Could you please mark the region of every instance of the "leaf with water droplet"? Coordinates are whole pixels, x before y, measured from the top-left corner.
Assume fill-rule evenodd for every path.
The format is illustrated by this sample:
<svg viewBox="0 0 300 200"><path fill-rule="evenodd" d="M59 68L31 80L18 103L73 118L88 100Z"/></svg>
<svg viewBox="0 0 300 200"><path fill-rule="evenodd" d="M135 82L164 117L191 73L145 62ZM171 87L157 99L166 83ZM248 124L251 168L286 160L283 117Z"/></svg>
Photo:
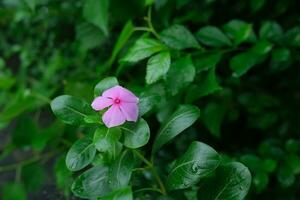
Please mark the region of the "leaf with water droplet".
<svg viewBox="0 0 300 200"><path fill-rule="evenodd" d="M200 179L205 177L215 170L218 166L220 162L220 157L218 153L211 147L203 143L199 142L193 142L183 156L178 159L175 164L168 177L167 181L168 189L182 189L187 188L197 183Z"/></svg>

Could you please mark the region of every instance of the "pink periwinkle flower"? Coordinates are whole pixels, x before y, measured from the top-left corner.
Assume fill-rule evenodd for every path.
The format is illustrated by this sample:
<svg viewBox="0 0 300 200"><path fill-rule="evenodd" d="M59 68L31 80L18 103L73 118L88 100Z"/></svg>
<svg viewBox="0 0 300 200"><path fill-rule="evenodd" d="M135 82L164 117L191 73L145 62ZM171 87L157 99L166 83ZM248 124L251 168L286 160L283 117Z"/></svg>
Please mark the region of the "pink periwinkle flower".
<svg viewBox="0 0 300 200"><path fill-rule="evenodd" d="M94 110L98 111L108 107L110 108L103 114L102 119L105 125L109 128L121 125L121 124L125 123L126 120L136 122L138 118L138 103L139 99L130 91L120 86L115 86L109 89L108 89L102 93L102 96L96 97L93 101L91 105Z"/></svg>

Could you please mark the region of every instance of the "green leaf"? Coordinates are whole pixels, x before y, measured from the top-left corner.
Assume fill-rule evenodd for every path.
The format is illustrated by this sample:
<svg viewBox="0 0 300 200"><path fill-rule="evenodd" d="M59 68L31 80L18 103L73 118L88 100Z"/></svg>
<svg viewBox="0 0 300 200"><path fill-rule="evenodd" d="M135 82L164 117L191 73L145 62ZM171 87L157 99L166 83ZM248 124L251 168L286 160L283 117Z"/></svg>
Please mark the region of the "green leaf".
<svg viewBox="0 0 300 200"><path fill-rule="evenodd" d="M113 162L109 169L109 173L108 177L110 188L114 190L122 188L128 185L130 180L133 168L134 168L135 162L134 158L131 151L125 150L124 152L120 154L118 158Z"/></svg>
<svg viewBox="0 0 300 200"><path fill-rule="evenodd" d="M293 47L300 47L300 27L295 27L293 28L292 28L286 32L284 36L285 42L289 45Z"/></svg>
<svg viewBox="0 0 300 200"><path fill-rule="evenodd" d="M146 58L149 57L155 53L165 50L166 50L166 48L162 43L157 40L149 38L142 37L138 39L134 44L128 51L126 55L120 60L123 62L128 62L130 63L137 62Z"/></svg>
<svg viewBox="0 0 300 200"><path fill-rule="evenodd" d="M214 177L204 183L198 192L198 200L218 200L222 199L231 200L243 200L247 194L249 190L251 183L251 175L247 167L240 163L236 162L232 162L224 165L219 166L216 171L216 173Z"/></svg>
<svg viewBox="0 0 300 200"><path fill-rule="evenodd" d="M85 137L75 142L70 149L67 154L66 161L66 165L70 171L77 171L82 169L88 165L93 161L96 151L92 139L88 137Z"/></svg>
<svg viewBox="0 0 300 200"><path fill-rule="evenodd" d="M165 121L163 125L160 129L156 138L154 142L153 148L153 152L155 152L168 142L171 140L183 131L189 127L199 118L200 114L200 110L196 106L188 105L180 105L176 111L169 117L167 121Z"/></svg>
<svg viewBox="0 0 300 200"><path fill-rule="evenodd" d="M117 85L119 85L118 81L116 77L107 77L103 79L95 86L94 91L94 93L95 97L100 96L101 96L104 91L108 89Z"/></svg>
<svg viewBox="0 0 300 200"><path fill-rule="evenodd" d="M202 28L196 33L196 35L199 41L208 46L214 47L218 47L231 46L232 44L228 37L218 28L213 26L206 26Z"/></svg>
<svg viewBox="0 0 300 200"><path fill-rule="evenodd" d="M27 116L23 116L19 118L16 124L16 126L13 132L12 133L12 143L18 147L23 147L32 145L33 140L34 138L38 133L38 128L36 124L33 119Z"/></svg>
<svg viewBox="0 0 300 200"><path fill-rule="evenodd" d="M65 161L65 156L60 156L62 157L58 158L55 164L54 171L55 169L55 174L56 184L57 188L63 191L65 197L69 197L70 195L70 190L73 179L72 176L72 172L70 172L66 166Z"/></svg>
<svg viewBox="0 0 300 200"><path fill-rule="evenodd" d="M211 133L213 135L216 137L220 138L220 128L223 118L225 114L226 108L223 106L215 103L211 103L207 105L204 110L203 113L202 117L205 125Z"/></svg>
<svg viewBox="0 0 300 200"><path fill-rule="evenodd" d="M256 43L249 51L250 52L257 55L262 55L266 54L270 52L273 46L273 44L269 42L265 41L260 41Z"/></svg>
<svg viewBox="0 0 300 200"><path fill-rule="evenodd" d="M161 32L160 37L161 35L161 40L168 46L171 48L178 50L181 50L189 48L201 48L197 41L190 31L183 26L181 25L171 25L173 26L169 27Z"/></svg>
<svg viewBox="0 0 300 200"><path fill-rule="evenodd" d="M198 56L193 59L196 70L197 73L208 70L212 68L215 68L217 64L218 64L221 59L222 55L221 53L212 53L208 54L205 54Z"/></svg>
<svg viewBox="0 0 300 200"><path fill-rule="evenodd" d="M213 68L209 70L209 71L202 74L201 73L201 78L198 84L196 85L191 85L187 90L188 92L186 98L186 102L193 102L201 97L206 96L222 89L219 85L217 79L215 71L215 68Z"/></svg>
<svg viewBox="0 0 300 200"><path fill-rule="evenodd" d="M166 83L167 87L173 96L174 95L175 95L191 83L194 79L196 73L195 72L195 68L192 61L190 56L186 56L186 57L181 58L172 63L168 73L167 74Z"/></svg>
<svg viewBox="0 0 300 200"><path fill-rule="evenodd" d="M286 163L290 168L294 174L299 174L300 172L300 157L298 155L294 154L289 154L291 155L286 155L285 157L285 161Z"/></svg>
<svg viewBox="0 0 300 200"><path fill-rule="evenodd" d="M61 95L63 96L56 97L51 103L51 108L54 114L65 123L73 125L80 125L85 123L84 118L88 115L93 113L93 110L92 110L90 105L87 103L81 100L68 95Z"/></svg>
<svg viewBox="0 0 300 200"><path fill-rule="evenodd" d="M76 38L81 44L84 49L92 49L99 46L104 42L106 38L101 30L96 26L92 24L88 23L82 23L76 26Z"/></svg>
<svg viewBox="0 0 300 200"><path fill-rule="evenodd" d="M73 183L71 187L71 190L74 195L81 198L85 198L85 199L89 198L89 197L88 193L84 190L83 186L83 182L84 178L83 173L82 175L78 176Z"/></svg>
<svg viewBox="0 0 300 200"><path fill-rule="evenodd" d="M272 41L279 41L283 34L282 28L281 27L277 22L271 21L267 21L263 23L259 31L259 35L261 39L264 39Z"/></svg>
<svg viewBox="0 0 300 200"><path fill-rule="evenodd" d="M83 11L83 17L89 22L100 28L107 37L108 33L108 16L109 0L86 0L84 4Z"/></svg>
<svg viewBox="0 0 300 200"><path fill-rule="evenodd" d="M114 191L107 195L100 199L103 200L133 200L133 197L131 187L127 187L117 190Z"/></svg>
<svg viewBox="0 0 300 200"><path fill-rule="evenodd" d="M139 115L142 116L154 108L159 102L161 98L160 95L151 93L146 91L142 93L141 94L139 97Z"/></svg>
<svg viewBox="0 0 300 200"><path fill-rule="evenodd" d="M109 186L109 182L108 175L109 171L107 167L103 166L96 166L92 168L91 168L82 174L82 182L84 190L89 196L94 198L98 197L102 197L109 193L111 190Z"/></svg>
<svg viewBox="0 0 300 200"><path fill-rule="evenodd" d="M151 84L156 82L164 77L168 71L170 66L171 61L169 52L162 52L154 56L149 59L147 65L146 78L146 82L147 84Z"/></svg>
<svg viewBox="0 0 300 200"><path fill-rule="evenodd" d="M250 0L250 4L252 12L256 12L260 10L265 4L266 2L266 0Z"/></svg>
<svg viewBox="0 0 300 200"><path fill-rule="evenodd" d="M123 28L120 35L119 36L115 45L112 53L110 58L108 62L108 65L111 66L115 60L115 59L117 55L126 43L130 37L133 33L134 31L134 27L131 21L128 21Z"/></svg>
<svg viewBox="0 0 300 200"><path fill-rule="evenodd" d="M254 54L249 52L243 52L245 53L241 53L233 57L230 61L230 68L234 71L233 76L239 77L243 75L257 63L259 59L259 55Z"/></svg>
<svg viewBox="0 0 300 200"><path fill-rule="evenodd" d="M260 192L264 190L264 188L265 190L269 182L269 178L266 173L259 173L255 175L254 175L253 179L253 183L257 192Z"/></svg>
<svg viewBox="0 0 300 200"><path fill-rule="evenodd" d="M229 37L233 40L235 45L238 45L243 42L249 39L253 31L252 29L252 25L242 21L238 20L232 20L223 26L224 30Z"/></svg>
<svg viewBox="0 0 300 200"><path fill-rule="evenodd" d="M2 199L5 200L26 200L27 198L26 192L22 184L18 183L7 183L3 185L1 189L2 191Z"/></svg>
<svg viewBox="0 0 300 200"><path fill-rule="evenodd" d="M193 142L183 156L177 159L169 175L167 180L168 188L172 190L175 189L182 189L190 187L195 184L215 170L218 166L220 162L220 157L216 151L212 148L204 143L198 142Z"/></svg>
<svg viewBox="0 0 300 200"><path fill-rule="evenodd" d="M112 151L115 143L119 140L121 136L121 132L119 128L117 127L111 128L107 128L103 126L101 127L99 127L95 132L93 141L97 150L101 152L103 152Z"/></svg>
<svg viewBox="0 0 300 200"><path fill-rule="evenodd" d="M147 144L150 138L150 131L149 127L147 123L144 119L141 118L138 122L134 123L126 123L125 125L121 127L123 129L124 133L124 144L126 147L134 149L135 148L139 148Z"/></svg>
<svg viewBox="0 0 300 200"><path fill-rule="evenodd" d="M283 165L284 166L280 166L280 167L277 174L277 178L282 187L286 188L292 185L295 181L295 176L291 168L287 166Z"/></svg>

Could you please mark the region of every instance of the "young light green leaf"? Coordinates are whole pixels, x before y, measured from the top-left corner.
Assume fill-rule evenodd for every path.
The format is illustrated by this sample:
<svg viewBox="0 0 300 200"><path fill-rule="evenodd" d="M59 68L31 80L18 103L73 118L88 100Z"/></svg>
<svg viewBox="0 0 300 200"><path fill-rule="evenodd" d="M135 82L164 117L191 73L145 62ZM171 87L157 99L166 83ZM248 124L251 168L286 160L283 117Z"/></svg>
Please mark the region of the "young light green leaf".
<svg viewBox="0 0 300 200"><path fill-rule="evenodd" d="M217 64L218 64L222 57L222 54L220 53L212 53L208 54L205 54L198 56L194 58L193 59L193 60L196 70L197 73L208 70L212 68L215 68Z"/></svg>
<svg viewBox="0 0 300 200"><path fill-rule="evenodd" d="M223 26L224 30L229 37L231 37L234 42L235 45L238 45L243 42L249 39L253 31L252 29L252 25L247 23L243 21L237 20L232 20Z"/></svg>
<svg viewBox="0 0 300 200"><path fill-rule="evenodd" d="M193 142L183 156L177 159L169 175L167 181L168 187L170 190L187 188L197 183L200 179L205 177L212 172L217 168L220 162L220 157L216 151L212 148L204 143L198 142Z"/></svg>
<svg viewBox="0 0 300 200"><path fill-rule="evenodd" d="M205 125L211 133L213 135L219 138L220 136L220 128L223 118L225 114L226 109L224 106L214 103L209 103L205 108L203 112L202 118L204 122Z"/></svg>
<svg viewBox="0 0 300 200"><path fill-rule="evenodd" d="M196 72L195 73L195 68L192 61L190 56L186 56L175 61L171 66L168 73L167 72L166 84L172 95L176 95L181 90L190 84L194 79Z"/></svg>
<svg viewBox="0 0 300 200"><path fill-rule="evenodd" d="M146 79L146 83L149 84L155 83L157 81L164 77L167 72L168 72L170 65L171 61L169 52L165 51L166 52L162 52L154 56L149 59L147 64Z"/></svg>
<svg viewBox="0 0 300 200"><path fill-rule="evenodd" d="M82 183L84 190L89 196L93 198L102 197L108 194L111 190L109 186L109 182L108 175L109 171L108 167L99 165L101 166L96 166L92 168L91 168L82 174Z"/></svg>
<svg viewBox="0 0 300 200"><path fill-rule="evenodd" d="M27 197L26 192L22 184L17 182L15 183L7 183L3 185L1 189L2 197L3 200L27 200Z"/></svg>
<svg viewBox="0 0 300 200"><path fill-rule="evenodd" d="M143 146L147 144L150 138L150 131L149 127L147 123L144 119L141 118L137 123L127 123L123 126L121 128L123 129L124 133L124 145L129 148L138 148Z"/></svg>
<svg viewBox="0 0 300 200"><path fill-rule="evenodd" d="M107 195L100 199L103 200L133 200L133 197L131 187L124 187L126 188L119 189L114 191Z"/></svg>
<svg viewBox="0 0 300 200"><path fill-rule="evenodd" d="M161 35L161 40L168 46L171 48L178 50L181 50L189 48L201 48L197 41L190 31L183 26L181 25L171 25L173 26L169 27L161 32L160 37Z"/></svg>
<svg viewBox="0 0 300 200"><path fill-rule="evenodd" d="M190 105L180 105L178 108L169 118L163 125L160 129L158 134L154 142L153 149L153 153L154 153L164 145L175 137L187 128L189 127L199 118L200 114L200 110L196 106Z"/></svg>
<svg viewBox="0 0 300 200"><path fill-rule="evenodd" d="M205 182L204 183L198 192L198 200L218 200L222 199L239 200L243 200L247 194L249 190L251 183L251 175L247 167L240 163L236 162L233 162L220 166L217 168L215 176Z"/></svg>
<svg viewBox="0 0 300 200"><path fill-rule="evenodd" d="M119 85L118 81L116 77L107 77L103 79L95 86L94 91L94 95L95 97L100 96L101 96L104 91L108 89L117 85Z"/></svg>
<svg viewBox="0 0 300 200"><path fill-rule="evenodd" d="M206 26L202 28L196 33L196 35L199 41L208 46L215 47L231 46L232 44L228 37L218 28L213 26Z"/></svg>
<svg viewBox="0 0 300 200"><path fill-rule="evenodd" d="M143 37L139 38L129 50L125 56L120 60L123 62L128 62L130 63L137 62L146 58L149 57L155 53L165 50L166 50L166 47L159 41L158 40L149 38L148 38Z"/></svg>
<svg viewBox="0 0 300 200"><path fill-rule="evenodd" d="M124 152L119 155L117 159L113 162L109 169L109 173L108 178L110 182L109 181L110 188L114 190L122 188L128 185L131 177L132 171L134 167L135 163L134 158L131 151L125 150Z"/></svg>
<svg viewBox="0 0 300 200"><path fill-rule="evenodd" d="M56 97L51 103L51 108L54 114L65 123L73 125L80 125L85 123L84 118L88 115L93 113L91 106L87 103L81 100L68 95L61 95L63 96Z"/></svg>
<svg viewBox="0 0 300 200"><path fill-rule="evenodd" d="M109 0L86 0L84 4L83 11L83 17L89 22L100 28L107 37L108 33L108 16Z"/></svg>
<svg viewBox="0 0 300 200"><path fill-rule="evenodd" d="M77 171L82 169L92 162L94 158L96 151L92 139L88 137L85 137L75 142L70 149L67 154L66 161L66 165L70 171Z"/></svg>
<svg viewBox="0 0 300 200"><path fill-rule="evenodd" d="M107 128L103 126L101 127L99 127L95 132L93 141L97 150L101 152L103 152L112 151L115 143L119 140L121 136L121 132L119 128L118 127L108 128Z"/></svg>

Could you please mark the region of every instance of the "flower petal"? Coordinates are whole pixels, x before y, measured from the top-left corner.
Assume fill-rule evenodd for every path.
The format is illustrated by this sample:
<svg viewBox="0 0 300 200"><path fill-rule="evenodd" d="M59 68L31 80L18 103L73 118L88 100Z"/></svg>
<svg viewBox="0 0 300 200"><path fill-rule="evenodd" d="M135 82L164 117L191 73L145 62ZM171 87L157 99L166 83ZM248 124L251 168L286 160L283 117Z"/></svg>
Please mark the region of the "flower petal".
<svg viewBox="0 0 300 200"><path fill-rule="evenodd" d="M91 105L94 110L98 111L103 109L113 104L113 100L109 99L105 97L100 96L96 98L95 98L92 103Z"/></svg>
<svg viewBox="0 0 300 200"><path fill-rule="evenodd" d="M132 121L136 122L138 118L138 107L136 103L127 103L123 102L120 104L120 108L126 118L127 121Z"/></svg>
<svg viewBox="0 0 300 200"><path fill-rule="evenodd" d="M126 120L124 115L120 109L119 107L120 106L114 105L110 108L103 114L102 119L105 125L109 128L116 126L118 126L124 123L125 121Z"/></svg>
<svg viewBox="0 0 300 200"><path fill-rule="evenodd" d="M133 93L128 90L124 88L121 88L119 97L121 101L129 103L138 103L138 99L139 100Z"/></svg>
<svg viewBox="0 0 300 200"><path fill-rule="evenodd" d="M123 89L123 87L116 85L118 86L115 86L104 91L102 95L103 96L109 98L116 99L114 98L119 98L121 90Z"/></svg>

